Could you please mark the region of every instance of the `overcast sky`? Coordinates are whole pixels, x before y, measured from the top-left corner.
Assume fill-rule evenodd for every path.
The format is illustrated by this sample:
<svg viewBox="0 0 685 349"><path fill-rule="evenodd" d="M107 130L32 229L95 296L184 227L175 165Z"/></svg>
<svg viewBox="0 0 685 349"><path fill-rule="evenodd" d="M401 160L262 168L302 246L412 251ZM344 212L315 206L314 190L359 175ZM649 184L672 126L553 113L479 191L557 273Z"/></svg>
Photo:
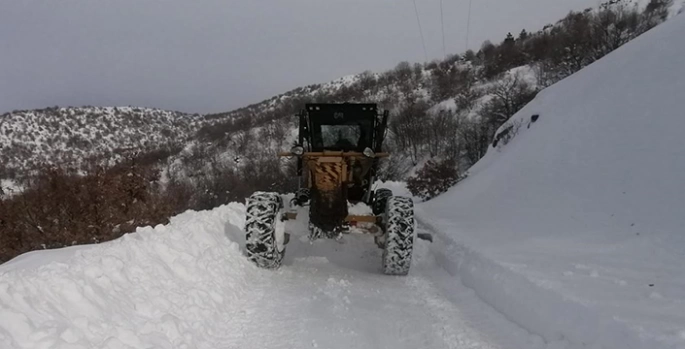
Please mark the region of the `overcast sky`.
<svg viewBox="0 0 685 349"><path fill-rule="evenodd" d="M412 0L118 0L58 1L0 0L0 112L57 105L64 106L97 105L109 106L134 105L201 113L225 111L263 100L271 96L306 84L327 82L341 76L368 70L384 72L404 60L412 62L425 60ZM473 0L470 41L471 48L478 48L485 39L501 41L509 30L516 34L523 28L535 30L562 17L571 9L580 10L597 4L599 0ZM466 43L467 16L469 0L443 0L447 53L463 53ZM429 60L443 57L440 20L440 0L416 0L424 35Z"/></svg>

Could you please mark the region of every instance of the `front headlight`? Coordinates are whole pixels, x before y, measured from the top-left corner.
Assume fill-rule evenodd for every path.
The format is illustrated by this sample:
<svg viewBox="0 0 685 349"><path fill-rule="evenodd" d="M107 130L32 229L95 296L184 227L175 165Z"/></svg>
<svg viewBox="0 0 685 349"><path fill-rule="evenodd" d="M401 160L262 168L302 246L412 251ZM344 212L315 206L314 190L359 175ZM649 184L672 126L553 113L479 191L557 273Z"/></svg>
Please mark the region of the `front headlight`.
<svg viewBox="0 0 685 349"><path fill-rule="evenodd" d="M373 158L375 157L375 153L372 149L367 147L367 148L364 149L363 154L364 155L369 158Z"/></svg>
<svg viewBox="0 0 685 349"><path fill-rule="evenodd" d="M291 153L297 156L302 156L304 153L304 148L301 146L296 146L292 148L291 149Z"/></svg>

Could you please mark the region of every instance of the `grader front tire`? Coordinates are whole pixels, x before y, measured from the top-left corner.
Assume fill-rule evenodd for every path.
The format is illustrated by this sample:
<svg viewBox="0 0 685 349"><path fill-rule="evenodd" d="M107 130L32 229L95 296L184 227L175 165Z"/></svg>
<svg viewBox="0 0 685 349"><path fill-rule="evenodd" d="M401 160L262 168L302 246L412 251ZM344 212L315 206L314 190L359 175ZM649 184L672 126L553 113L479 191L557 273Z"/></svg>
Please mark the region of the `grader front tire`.
<svg viewBox="0 0 685 349"><path fill-rule="evenodd" d="M256 192L250 196L247 202L247 211L245 227L246 237L246 248L248 258L258 266L262 268L273 269L280 267L285 250L279 250L276 237L276 225L281 210L283 206L282 200L279 194L266 192Z"/></svg>

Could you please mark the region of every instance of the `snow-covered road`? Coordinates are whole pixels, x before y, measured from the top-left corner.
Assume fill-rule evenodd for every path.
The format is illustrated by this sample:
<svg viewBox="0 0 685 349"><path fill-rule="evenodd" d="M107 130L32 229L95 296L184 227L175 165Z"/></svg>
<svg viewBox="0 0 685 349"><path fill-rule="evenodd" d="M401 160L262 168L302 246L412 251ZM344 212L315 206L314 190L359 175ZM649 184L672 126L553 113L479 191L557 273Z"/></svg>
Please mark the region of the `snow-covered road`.
<svg viewBox="0 0 685 349"><path fill-rule="evenodd" d="M4 348L398 348L534 348L543 344L486 305L456 277L441 267L441 242L417 241L413 269L408 277L387 277L380 272L380 251L369 236L347 235L341 242L326 240L310 244L303 235L294 235L289 243L283 267L278 271L261 270L250 264L241 253L244 205L231 204L211 211L185 213L173 218L170 225L143 229L115 241L98 245L29 253L0 267L0 342ZM296 225L291 233L305 234Z"/></svg>
<svg viewBox="0 0 685 349"><path fill-rule="evenodd" d="M256 338L248 336L233 342L240 347L271 348L302 348L309 347L332 348L514 348L513 341L524 344L528 336L493 310L479 301L473 292L444 270L437 263L430 243L418 240L412 272L409 277L390 277L382 275L380 268L380 250L375 247L370 237L351 235L345 237L343 243L327 240L311 244L295 239L288 247L285 267L276 272L261 276L255 284L257 291L251 301L256 312L243 324L245 333L252 334L262 332L266 334Z"/></svg>

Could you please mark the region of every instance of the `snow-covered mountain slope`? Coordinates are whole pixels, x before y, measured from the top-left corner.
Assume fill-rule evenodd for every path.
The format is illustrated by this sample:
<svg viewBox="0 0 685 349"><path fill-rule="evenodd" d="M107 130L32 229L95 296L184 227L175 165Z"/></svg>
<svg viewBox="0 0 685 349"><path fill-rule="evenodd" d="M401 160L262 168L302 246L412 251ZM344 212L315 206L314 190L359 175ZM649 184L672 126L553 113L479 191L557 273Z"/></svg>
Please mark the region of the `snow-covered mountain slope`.
<svg viewBox="0 0 685 349"><path fill-rule="evenodd" d="M546 90L513 119L524 125L510 143L491 151L456 188L436 200L418 206L420 227L436 234L433 245L417 240L414 266L408 278L384 277L379 272L380 252L366 236L348 236L342 242L322 241L311 245L303 239L305 221L294 225L284 267L278 271L258 270L241 253L244 206L235 203L205 212L187 212L172 219L170 225L143 228L118 240L98 245L29 253L0 266L0 345L10 348L295 348L309 347L342 348L681 348L685 346L684 239L678 234L685 224L681 211L685 200L680 184L685 163L681 145L683 72L681 39L685 33L685 17L681 16L659 27L579 73Z"/></svg>
<svg viewBox="0 0 685 349"><path fill-rule="evenodd" d="M245 140L243 148L261 148L259 142L250 142L249 138L260 139L259 128L279 123L277 127L294 129L292 116L307 102L377 102L383 108L395 112L418 101L426 102L432 113L448 108L459 116L467 115L481 117L494 88L507 77L506 71L528 72L526 80L531 91L544 87L555 80L560 72L541 66L563 66L570 64L563 55L544 63L542 57L529 49L537 44L531 39L536 35L555 32L559 35L544 39L570 45L560 35L564 20L537 32L531 32L513 41L519 50L525 51L526 60L509 51L499 53L512 62L493 65L494 60L482 52L475 55L448 56L445 60L412 65L403 61L395 69L380 73L364 73L346 76L328 83L300 87L258 103L229 112L206 115L186 114L146 108L111 107L53 108L29 111L17 111L0 115L0 179L26 179L28 171L38 165L60 163L72 168L83 168L83 163L92 158L119 159L115 153L119 148L142 153L174 143L174 152L187 145L198 144L210 148L207 153L220 154L231 152L236 153L235 139ZM616 17L629 16L629 12L619 12L629 8L635 8L637 16L652 23L655 19L641 12L651 0L620 0L605 8L615 11ZM646 25L624 28L626 24L612 25L607 21L606 27L594 30L613 33L619 27L614 39L623 42L639 34ZM392 161L396 168L414 167L419 161L413 158L410 164L404 163L408 155L395 152ZM411 157L418 158L430 156L422 145ZM681 7L683 0L674 1L669 12L674 13ZM546 48L548 52L564 51L564 46ZM492 37L496 44L504 37ZM400 178L409 171L399 170ZM514 35L520 27L514 27Z"/></svg>
<svg viewBox="0 0 685 349"><path fill-rule="evenodd" d="M0 162L7 168L22 171L29 169L36 165L63 163L73 166L88 158L105 156L113 160L112 151L124 149L143 151L169 144L187 141L201 126L207 123L204 117L197 114L185 114L177 112L146 108L126 107L70 107L23 111L16 111L0 115Z"/></svg>
<svg viewBox="0 0 685 349"><path fill-rule="evenodd" d="M105 244L29 253L0 266L0 342L9 348L303 348L682 348L685 344L684 248L682 208L685 202L680 183L685 166L680 134L684 124L679 91L684 90L681 38L685 32L685 17L679 16L549 89L513 118L524 125L509 143L488 153L456 188L429 203L417 205L419 228L435 233L435 243L417 240L412 270L408 278L385 277L379 273L380 252L367 236L348 236L341 242L321 241L311 245L304 238L306 222L294 222L283 268L277 271L260 270L247 262L242 253L244 205L235 203L205 212L187 212L172 219L168 226L148 227ZM532 115L540 116L527 127Z"/></svg>
<svg viewBox="0 0 685 349"><path fill-rule="evenodd" d="M306 236L305 222L289 227L295 233L289 245L283 268L277 271L261 270L250 263L240 250L243 243L244 205L233 203L210 211L185 213L173 218L168 226L141 228L138 232L104 244L29 253L0 266L0 341L2 348L383 348L540 348L543 341L513 324L479 300L477 296L439 266L436 256L441 245L417 241L412 275L405 278L383 276L380 270L380 251L369 236L346 236L342 242L320 241L310 245Z"/></svg>
<svg viewBox="0 0 685 349"><path fill-rule="evenodd" d="M493 149L470 170L470 176L447 193L421 207L426 221L456 242L463 254L481 260L481 264L464 263L459 271L470 275L466 285L487 290L481 297L529 330L549 340L562 337L573 343L595 343L617 348L685 348L685 244L684 227L685 188L683 181L685 170L683 99L685 88L685 45L685 16L680 15L640 37L583 70L544 91L512 119L523 126L510 143L499 150ZM556 307L542 306L551 300L559 301Z"/></svg>

